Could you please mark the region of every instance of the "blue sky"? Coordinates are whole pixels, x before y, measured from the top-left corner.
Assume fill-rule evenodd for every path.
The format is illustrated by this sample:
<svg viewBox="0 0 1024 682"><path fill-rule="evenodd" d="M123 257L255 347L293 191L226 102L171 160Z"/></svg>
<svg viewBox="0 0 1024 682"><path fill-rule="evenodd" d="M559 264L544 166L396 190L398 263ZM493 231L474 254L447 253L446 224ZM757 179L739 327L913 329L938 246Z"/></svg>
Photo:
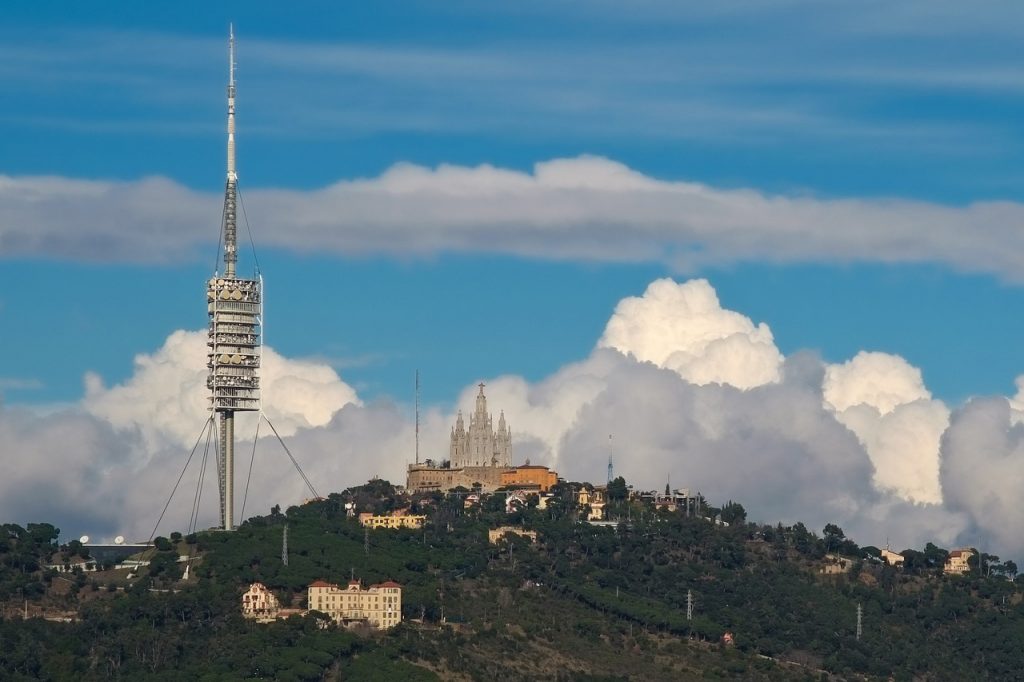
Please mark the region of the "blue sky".
<svg viewBox="0 0 1024 682"><path fill-rule="evenodd" d="M276 189L313 191L340 181L376 178L395 164L475 166L482 164L529 173L537 162L588 155L608 158L652 179L823 200L912 201L958 209L977 202L1021 200L1021 120L1024 84L1017 65L1021 10L1010 2L968 11L951 2L839 3L772 2L674 3L522 3L500 7L475 3L314 3L304 12L282 12L278 3L148 5L27 3L4 9L0 174L129 183L156 176L214 197L222 185L226 24L234 20L239 40L239 153L243 193ZM267 341L285 355L326 359L365 396L408 400L413 370L422 369L426 400L450 404L459 388L485 376L511 372L535 380L590 352L617 302L661 276L709 278L725 306L770 325L784 354L807 348L838 362L864 349L898 353L920 368L934 394L955 403L975 394L1009 393L1022 366L1017 346L1024 293L1012 267L932 253L846 257L840 248L809 254L734 254L680 267L657 257L616 257L509 247L440 246L425 250L284 248L289 227L249 214L269 291ZM215 209L197 229L209 239L154 265L151 252L103 257L104 250L20 249L0 240L0 319L5 330L0 372L6 402L50 403L77 400L88 369L115 383L129 375L134 354L155 350L172 329L203 327L202 284L212 268L219 215ZM146 313L125 312L144 290Z"/></svg>

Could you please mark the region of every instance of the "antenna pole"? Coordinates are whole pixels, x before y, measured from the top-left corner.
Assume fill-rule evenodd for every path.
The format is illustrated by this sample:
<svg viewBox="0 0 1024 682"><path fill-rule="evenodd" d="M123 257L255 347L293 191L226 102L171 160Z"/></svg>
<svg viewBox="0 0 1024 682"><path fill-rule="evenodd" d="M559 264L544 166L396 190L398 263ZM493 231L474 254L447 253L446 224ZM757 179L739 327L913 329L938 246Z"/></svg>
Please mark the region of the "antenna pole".
<svg viewBox="0 0 1024 682"><path fill-rule="evenodd" d="M609 454L607 472L607 482L609 486L613 479L613 437L610 433L608 437L609 449Z"/></svg>
<svg viewBox="0 0 1024 682"><path fill-rule="evenodd" d="M420 400L420 379L419 370L416 368L415 379L415 463L418 465L420 461L419 453L420 412L419 414Z"/></svg>
<svg viewBox="0 0 1024 682"><path fill-rule="evenodd" d="M227 171L224 214L225 218L224 233L224 246L225 276L229 278L235 277L235 269L237 258L237 227L236 223L237 181L235 146L235 41L233 28L231 24L229 39L229 83L227 89L228 108L227 115Z"/></svg>
<svg viewBox="0 0 1024 682"><path fill-rule="evenodd" d="M862 604L858 602L857 609L857 614L856 637L857 641L860 641L862 634Z"/></svg>
<svg viewBox="0 0 1024 682"><path fill-rule="evenodd" d="M282 545L282 562L285 567L289 566L288 557L288 527L289 526L285 525L283 530Z"/></svg>

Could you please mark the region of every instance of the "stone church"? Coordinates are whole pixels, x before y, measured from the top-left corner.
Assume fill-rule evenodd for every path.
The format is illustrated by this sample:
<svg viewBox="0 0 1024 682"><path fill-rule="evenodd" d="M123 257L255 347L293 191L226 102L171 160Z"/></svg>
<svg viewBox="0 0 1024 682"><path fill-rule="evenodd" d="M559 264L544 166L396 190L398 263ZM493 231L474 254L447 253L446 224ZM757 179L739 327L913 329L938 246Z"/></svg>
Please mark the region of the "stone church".
<svg viewBox="0 0 1024 682"><path fill-rule="evenodd" d="M492 415L488 411L483 382L476 398L474 413L470 416L468 429L461 410L451 430L449 460L438 465L432 460L408 466L406 489L411 492L436 490L445 491L460 487L490 492L502 486L502 473L512 471L512 460L511 427L506 423L503 411L499 415L497 428L494 427Z"/></svg>
<svg viewBox="0 0 1024 682"><path fill-rule="evenodd" d="M469 428L466 430L462 411L458 412L456 423L451 432L449 461L452 468L471 467L511 467L511 429L506 423L503 411L500 413L497 430L493 429L493 419L487 410L487 400L483 390L485 385L481 382L476 400L475 411L470 417Z"/></svg>

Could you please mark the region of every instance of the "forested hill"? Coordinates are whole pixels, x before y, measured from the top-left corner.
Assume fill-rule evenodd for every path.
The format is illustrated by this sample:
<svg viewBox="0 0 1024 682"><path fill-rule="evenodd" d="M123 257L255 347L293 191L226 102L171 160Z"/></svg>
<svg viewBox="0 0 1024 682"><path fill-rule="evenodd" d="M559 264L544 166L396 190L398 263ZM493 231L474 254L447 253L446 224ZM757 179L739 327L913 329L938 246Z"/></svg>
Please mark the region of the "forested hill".
<svg viewBox="0 0 1024 682"><path fill-rule="evenodd" d="M1024 669L1024 609L1012 562L997 564L992 556L964 577L941 576L942 550L931 546L909 553L902 571L873 560L874 548L859 548L832 524L819 537L799 524L785 528L746 523L740 504L727 505L720 514L734 522L729 527L676 511L656 510L649 502L618 500L608 506L617 527L586 524L567 491L545 510L528 505L507 515L503 495L495 494L466 510L462 496L402 498L384 481L374 482L322 500L247 520L238 530L157 539L149 567L130 579L125 570L60 573L43 567L89 553L75 542L59 549L56 529L46 524L4 525L0 531L0 679L249 679L482 680L895 679L899 680L1018 679ZM344 584L352 576L366 584L392 579L403 585L403 625L385 634L327 629L316 613L260 625L240 617L240 595L254 580L266 584L285 605L304 607L305 587L316 578ZM348 502L360 511L386 512L409 504L429 519L424 530L365 530L345 513ZM537 531L538 543L510 535L498 545L489 544L487 531L506 524ZM826 554L847 556L848 572L825 576ZM189 580L182 580L178 555L195 555ZM282 564L282 533L288 525L289 562ZM857 638L857 606L862 608L862 634Z"/></svg>

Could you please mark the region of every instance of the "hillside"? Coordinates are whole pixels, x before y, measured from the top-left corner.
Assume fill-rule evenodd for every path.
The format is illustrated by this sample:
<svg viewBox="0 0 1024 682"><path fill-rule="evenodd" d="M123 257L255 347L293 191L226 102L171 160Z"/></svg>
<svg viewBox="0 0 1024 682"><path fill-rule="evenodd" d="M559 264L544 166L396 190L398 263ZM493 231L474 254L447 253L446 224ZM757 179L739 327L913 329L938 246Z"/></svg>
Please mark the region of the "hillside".
<svg viewBox="0 0 1024 682"><path fill-rule="evenodd" d="M578 510L569 502L507 513L499 494L468 510L460 497L425 496L404 501L383 481L374 482L315 502L250 519L235 533L211 532L159 542L148 571L129 581L125 571L58 574L40 568L55 547L56 530L46 524L6 525L0 536L0 603L0 669L8 678L99 679L143 676L148 679L422 679L499 680L732 679L768 680L813 679L1010 679L1024 666L1024 616L1019 585L1003 577L942 577L927 551L911 553L903 571L871 561L833 525L822 539L798 525L786 528L744 523L740 505L724 510L735 522L728 527L635 501L613 503L609 513L629 521L604 528L580 522ZM306 585L319 578L342 583L352 576L366 583L393 580L403 584L403 624L386 634L322 629L316 614L259 625L240 617L240 594L253 581L262 581L287 605L303 606ZM344 512L346 503L382 513L410 502L430 520L424 530L365 530ZM488 543L487 530L502 525L520 525L538 531L538 543L510 535L496 546ZM852 567L846 574L821 575L826 549L850 555ZM22 618L25 597L31 613L70 614L72 623ZM195 554L189 580L182 581L178 554ZM281 536L288 525L289 566L281 561ZM857 604L863 608L863 636L856 638ZM693 619L686 618L688 593L693 601ZM727 631L735 644L722 644Z"/></svg>

